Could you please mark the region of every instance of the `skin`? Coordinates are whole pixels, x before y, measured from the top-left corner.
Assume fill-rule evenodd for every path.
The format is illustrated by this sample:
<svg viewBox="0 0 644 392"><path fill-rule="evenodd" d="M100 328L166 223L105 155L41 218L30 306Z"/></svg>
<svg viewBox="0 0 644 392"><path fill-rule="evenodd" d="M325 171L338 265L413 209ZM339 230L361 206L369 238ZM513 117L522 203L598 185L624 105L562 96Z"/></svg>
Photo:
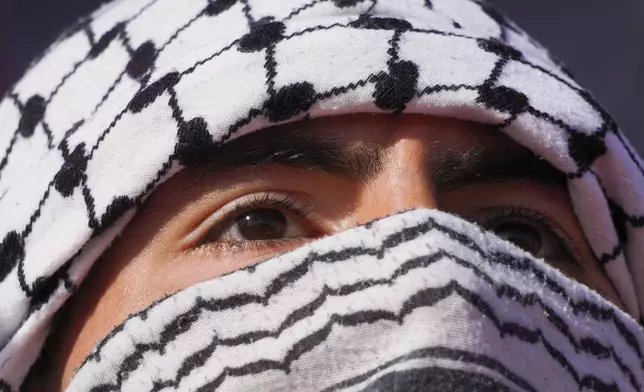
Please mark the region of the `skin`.
<svg viewBox="0 0 644 392"><path fill-rule="evenodd" d="M447 152L463 156L491 146L501 146L509 150L518 146L503 134L487 127L455 120L418 116L353 115L313 120L302 126L338 141L350 151L380 150L372 158L371 172L359 178L347 178L340 173L332 173L313 167L292 168L275 162L216 171L201 167L183 170L156 189L130 224L97 263L61 315L48 344L47 351L54 360L39 365L39 377L30 377L28 390L51 391L64 390L79 365L97 343L128 316L166 295L282 253L321 236L336 233L383 216L418 207L444 210L493 229L500 222L517 221L538 231L544 248L557 249L546 253L546 261L572 278L596 290L615 303L621 305L614 288L597 263L579 225L564 186L528 177L490 181L467 181L457 185L437 181L436 160ZM249 241L235 236L235 214L230 207L241 200L252 200L260 204L252 208L270 208L280 211L288 220L288 239L283 241ZM556 247L558 235L566 237L576 261ZM306 216L301 216L279 203L265 201L289 199L293 207L307 210ZM551 233L535 216L544 216L557 227L557 233ZM229 210L227 220L221 217L222 210Z"/></svg>

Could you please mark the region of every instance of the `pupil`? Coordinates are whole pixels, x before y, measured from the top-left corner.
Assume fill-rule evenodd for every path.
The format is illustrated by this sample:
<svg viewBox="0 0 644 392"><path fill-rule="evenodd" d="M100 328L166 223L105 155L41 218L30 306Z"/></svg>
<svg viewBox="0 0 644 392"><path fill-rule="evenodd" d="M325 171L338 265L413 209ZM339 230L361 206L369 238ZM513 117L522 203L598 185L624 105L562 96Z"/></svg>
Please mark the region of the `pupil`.
<svg viewBox="0 0 644 392"><path fill-rule="evenodd" d="M535 256L538 254L541 248L541 236L538 230L528 225L517 223L505 223L507 224L502 224L496 227L494 231L500 237L510 242Z"/></svg>
<svg viewBox="0 0 644 392"><path fill-rule="evenodd" d="M267 209L257 209L246 213L237 218L236 222L238 227L239 233L247 240L257 241L277 239L282 238L286 230L287 221L283 213L277 210L265 208Z"/></svg>

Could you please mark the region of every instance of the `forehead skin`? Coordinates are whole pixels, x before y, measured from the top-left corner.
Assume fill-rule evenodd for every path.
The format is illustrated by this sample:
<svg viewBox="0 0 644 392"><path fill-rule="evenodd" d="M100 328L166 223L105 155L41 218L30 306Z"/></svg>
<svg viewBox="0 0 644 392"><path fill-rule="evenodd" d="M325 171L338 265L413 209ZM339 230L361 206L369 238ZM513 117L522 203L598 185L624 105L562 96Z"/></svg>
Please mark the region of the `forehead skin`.
<svg viewBox="0 0 644 392"><path fill-rule="evenodd" d="M239 245L213 244L198 247L185 241L210 216L227 203L252 192L263 191L283 191L314 207L312 215L319 217L322 234L331 234L380 217L414 207L436 208L464 216L474 216L478 209L519 203L549 210L572 232L580 255L589 263L581 268L563 267L564 272L599 291L614 302L619 303L613 287L597 265L575 217L565 188L553 174L539 178L539 170L507 171L515 177L505 178L506 174L491 166L483 166L502 152L521 160L525 151L500 132L485 126L454 120L415 115L355 115L313 120L275 130L259 130L256 142L245 136L229 143L232 147L200 165L182 171L164 183L154 192L122 234L100 259L61 315L46 350L52 362L43 361L44 374L30 378L30 390L63 390L76 369L98 341L128 316L166 295L257 262L300 245L302 240L293 241L290 247L264 249ZM314 151L278 151L268 157L259 154L253 143L260 147L274 136L292 137L293 132L300 138L311 132L319 135L320 140L307 139L302 144L325 150L316 161ZM474 167L484 168L486 177L478 177L466 171ZM538 160L521 166L543 164Z"/></svg>

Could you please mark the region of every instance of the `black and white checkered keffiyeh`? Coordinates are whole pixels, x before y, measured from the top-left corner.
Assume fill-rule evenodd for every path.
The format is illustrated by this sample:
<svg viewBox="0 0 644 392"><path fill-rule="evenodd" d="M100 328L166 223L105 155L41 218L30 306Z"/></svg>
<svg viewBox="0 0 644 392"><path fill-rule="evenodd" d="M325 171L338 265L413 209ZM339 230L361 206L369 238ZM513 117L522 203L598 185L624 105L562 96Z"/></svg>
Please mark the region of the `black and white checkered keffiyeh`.
<svg viewBox="0 0 644 392"><path fill-rule="evenodd" d="M463 391L641 391L644 384L644 334L638 322L644 308L644 174L642 162L609 115L535 42L487 5L470 0L128 0L106 5L69 31L38 61L0 103L0 391L17 391L41 349L51 320L102 253L158 184L225 141L281 122L356 112L413 113L450 117L494 125L566 174L574 208L595 254L618 291L630 315L508 243L456 217L435 211L417 210L390 217L318 241L255 266L183 290L134 315L108 335L82 365L68 389L74 391L268 390Z"/></svg>

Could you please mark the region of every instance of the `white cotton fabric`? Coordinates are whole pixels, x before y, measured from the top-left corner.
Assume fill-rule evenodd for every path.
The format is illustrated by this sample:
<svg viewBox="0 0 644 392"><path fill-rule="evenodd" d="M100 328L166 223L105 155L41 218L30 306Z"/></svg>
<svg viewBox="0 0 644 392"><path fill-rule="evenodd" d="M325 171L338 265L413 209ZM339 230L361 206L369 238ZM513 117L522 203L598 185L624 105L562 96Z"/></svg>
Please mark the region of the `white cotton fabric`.
<svg viewBox="0 0 644 392"><path fill-rule="evenodd" d="M559 272L474 225L439 211L416 210L383 219L321 240L255 266L188 288L138 313L114 330L83 363L67 391L209 391L213 390L312 391L577 391L640 391L644 377L641 366L642 328L593 292L563 276Z"/></svg>
<svg viewBox="0 0 644 392"><path fill-rule="evenodd" d="M595 254L615 286L630 315L620 311L592 292L472 225L438 212L414 211L332 237L256 267L187 289L143 312L158 315L145 320L137 315L115 330L81 368L69 389L88 390L110 383L108 390L154 390L153 380L175 380L163 390L206 388L220 374L222 390L344 389L371 390L445 384L444 389L491 390L641 390L641 327L635 323L644 307L643 265L644 181L642 162L609 115L547 52L485 3L468 0L130 0L110 3L69 30L32 67L0 103L0 299L0 390L16 391L41 351L52 317L76 289L99 256L134 215L137 208L159 183L230 139L283 122L356 112L429 114L491 124L565 173L574 208ZM314 249L316 255L336 250L332 271L294 279L291 294L275 292L274 302L232 307L225 316L197 305L201 299L225 298L253 289L258 296L280 278L277 272L315 263L307 254ZM152 323L161 328L189 309L198 313L161 349L178 353L142 352L134 369L118 373L128 355L139 355L132 342L158 338L144 335ZM349 300L326 298L318 309L282 331L279 317L295 312L329 287L343 288L351 275L359 284ZM273 324L273 335L216 349L178 380L183 362L218 336L242 336ZM382 230L401 234L422 220L440 220L442 230L418 229L418 244L391 244ZM414 257L436 258L436 263L399 277L394 271ZM442 287L453 291L439 302L401 310L425 294ZM363 258L341 250L370 243L382 250ZM256 323L228 322L255 313ZM482 299L475 305L462 295L467 291ZM379 266L377 271L363 268L363 260ZM302 343L311 341L328 332L315 346ZM378 272L387 284L374 284Z"/></svg>

